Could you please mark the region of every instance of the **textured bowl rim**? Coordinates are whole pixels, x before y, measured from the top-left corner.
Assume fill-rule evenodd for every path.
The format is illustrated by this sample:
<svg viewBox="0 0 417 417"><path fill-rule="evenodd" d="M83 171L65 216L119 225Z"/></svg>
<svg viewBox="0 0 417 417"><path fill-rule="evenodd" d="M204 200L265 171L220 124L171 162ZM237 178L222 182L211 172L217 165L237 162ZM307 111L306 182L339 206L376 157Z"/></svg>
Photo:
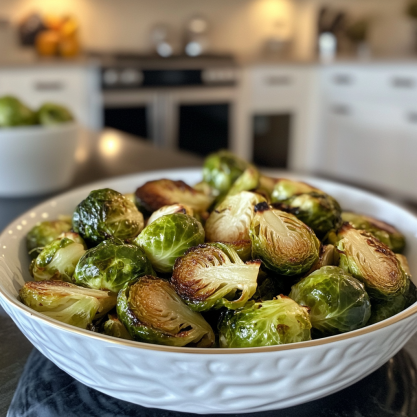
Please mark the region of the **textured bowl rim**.
<svg viewBox="0 0 417 417"><path fill-rule="evenodd" d="M180 347L160 345L121 339L109 336L73 326L56 320L35 311L25 305L16 298L9 296L0 279L0 297L7 303L33 319L43 322L49 326L68 332L105 341L109 343L147 350L176 353L181 354L244 354L274 352L313 347L329 344L350 339L371 333L380 330L400 321L407 319L417 313L417 302L405 310L387 319L372 325L346 333L314 340L289 344L262 347L242 348L206 348ZM103 181L120 181L124 179L128 179L143 174L151 173L152 171L145 172L133 174L105 179L81 186L44 201L19 216L10 223L0 234L0 239L5 236L5 231L11 227L14 223L31 211L35 210L47 203L51 200L78 193L81 189L103 183ZM343 184L344 187L358 191L362 191L369 195L394 205L411 215L416 217L411 211L386 200L377 195L370 192L361 190L355 187ZM193 171L197 168L162 170L158 172ZM309 176L312 180L317 179L337 186L337 182L326 180ZM297 175L293 173L287 173L291 176ZM0 261L3 261L7 267L5 262L0 256ZM300 174L299 177L307 177Z"/></svg>

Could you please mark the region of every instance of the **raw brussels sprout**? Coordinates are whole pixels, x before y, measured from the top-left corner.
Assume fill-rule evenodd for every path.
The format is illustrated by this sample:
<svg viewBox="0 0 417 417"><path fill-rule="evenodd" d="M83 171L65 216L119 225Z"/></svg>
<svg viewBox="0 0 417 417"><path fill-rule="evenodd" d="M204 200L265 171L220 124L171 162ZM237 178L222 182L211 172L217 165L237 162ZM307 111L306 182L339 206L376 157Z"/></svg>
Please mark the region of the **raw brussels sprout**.
<svg viewBox="0 0 417 417"><path fill-rule="evenodd" d="M21 289L19 293L22 302L29 307L49 317L68 324L83 328L86 328L93 320L101 317L116 305L116 296L104 291L83 288L66 282L58 281L44 281L40 282L27 282Z"/></svg>
<svg viewBox="0 0 417 417"><path fill-rule="evenodd" d="M318 236L323 236L331 230L339 227L341 223L341 208L338 202L331 196L304 183L285 179L281 179L276 184L271 196L271 201L276 208L290 212L310 227Z"/></svg>
<svg viewBox="0 0 417 417"><path fill-rule="evenodd" d="M319 253L320 243L311 229L291 214L275 209L271 209L267 203L259 203L255 208L255 215L252 221L250 231L250 236L252 243L252 258L260 258L267 268L281 275L291 276L301 274L308 271L319 258Z"/></svg>
<svg viewBox="0 0 417 417"><path fill-rule="evenodd" d="M31 229L27 235L26 239L26 243L27 249L29 255L32 259L36 258L45 246L49 244L62 233L71 231L71 221L67 222L62 220L55 220L53 221L46 221L38 223Z"/></svg>
<svg viewBox="0 0 417 417"><path fill-rule="evenodd" d="M314 272L293 286L289 296L291 298L299 304L310 308L310 318L312 327L320 331L324 335L328 336L355 330L365 326L371 314L371 306L369 297L362 283L348 274L341 268L334 266L325 266Z"/></svg>
<svg viewBox="0 0 417 417"><path fill-rule="evenodd" d="M230 309L236 309L242 307L252 297L256 290L260 261L250 261L245 264L234 250L221 243L200 245L189 249L184 256L176 260L171 282L179 295L193 310L201 312L214 308L226 307ZM237 298L237 291L240 292Z"/></svg>
<svg viewBox="0 0 417 417"><path fill-rule="evenodd" d="M71 282L77 263L86 251L86 245L82 238L77 233L68 232L62 234L56 239L46 246L34 261L30 269L33 276L36 281L55 280L59 280Z"/></svg>
<svg viewBox="0 0 417 417"><path fill-rule="evenodd" d="M117 301L117 312L119 319L124 325L134 340L143 342L174 346L183 346L192 344L198 347L211 347L215 340L213 330L200 314L193 311L178 296L170 283L163 279L150 276L142 276L136 281L127 284L119 293Z"/></svg>
<svg viewBox="0 0 417 417"><path fill-rule="evenodd" d="M182 181L175 181L168 179L159 179L161 180L149 181L137 189L135 195L135 201L138 208L145 213L151 213L166 205L183 204L187 206L196 212L201 212L206 211L213 202L213 198L191 187Z"/></svg>
<svg viewBox="0 0 417 417"><path fill-rule="evenodd" d="M78 285L85 287L110 291L115 293L122 289L126 283L135 278L145 275L154 273L152 266L141 248L131 244L126 244L116 240L102 241L98 246L88 250L81 258L77 264L73 278L73 282Z"/></svg>
<svg viewBox="0 0 417 417"><path fill-rule="evenodd" d="M160 217L161 217L168 214L173 214L178 213L187 214L191 216L195 215L194 214L193 210L188 206L183 204L177 204L179 203L171 205L165 206L164 206L152 213L150 217L147 222L147 225L151 224L154 221Z"/></svg>
<svg viewBox="0 0 417 417"><path fill-rule="evenodd" d="M235 182L244 172L247 168L251 167L251 164L239 158L229 151L223 150L218 152L211 154L206 158L203 167L203 180L213 188L217 190L219 194L226 194Z"/></svg>
<svg viewBox="0 0 417 417"><path fill-rule="evenodd" d="M364 231L355 229L351 224L345 223L338 233L339 240L337 247L340 253L340 266L346 271L363 282L370 297L384 300L398 296L406 291L407 283L407 275L402 268L400 262L392 251L375 237Z"/></svg>
<svg viewBox="0 0 417 417"><path fill-rule="evenodd" d="M342 212L342 221L350 223L357 229L366 231L378 239L387 246L395 253L399 253L403 251L405 247L405 237L393 226L384 222L371 217L350 212Z"/></svg>
<svg viewBox="0 0 417 417"><path fill-rule="evenodd" d="M140 213L132 202L118 192L107 188L92 191L87 198L80 203L74 212L72 220L73 230L81 235L90 246L94 246L102 241L113 237L123 240L135 238L142 230L144 226L144 221L142 213Z"/></svg>
<svg viewBox="0 0 417 417"><path fill-rule="evenodd" d="M108 319L104 324L103 329L103 333L109 336L120 338L128 340L132 340L132 338L129 333L124 326L117 317L118 316L110 315L109 313Z"/></svg>
<svg viewBox="0 0 417 417"><path fill-rule="evenodd" d="M38 124L37 123L36 113L31 110L20 101L16 98L11 96L5 96L0 98L0 127L8 127L30 125Z"/></svg>
<svg viewBox="0 0 417 417"><path fill-rule="evenodd" d="M65 107L57 104L51 103L44 103L39 109L37 113L38 121L39 119L40 124L45 125L50 125L48 126L56 125L72 121L74 120L74 118L70 111Z"/></svg>
<svg viewBox="0 0 417 417"><path fill-rule="evenodd" d="M311 327L307 308L301 306L291 299L284 296L279 296L273 300L254 303L249 303L241 309L235 311L229 310L225 313L219 325L219 343L221 348L237 348L267 346L307 341L311 339L310 331Z"/></svg>
<svg viewBox="0 0 417 417"><path fill-rule="evenodd" d="M205 236L204 230L200 222L188 215L179 213L166 215L159 218L145 228L142 232L134 241L135 244L142 248L150 261L154 269L158 272L167 273L171 272L176 259L184 254L189 248L203 243Z"/></svg>
<svg viewBox="0 0 417 417"><path fill-rule="evenodd" d="M246 191L243 191L235 195L227 196L216 208L210 215L205 224L206 237L207 241L212 242L220 241L225 242L232 242L250 239L249 234L250 225L254 215L254 206L259 203L266 200L258 194Z"/></svg>

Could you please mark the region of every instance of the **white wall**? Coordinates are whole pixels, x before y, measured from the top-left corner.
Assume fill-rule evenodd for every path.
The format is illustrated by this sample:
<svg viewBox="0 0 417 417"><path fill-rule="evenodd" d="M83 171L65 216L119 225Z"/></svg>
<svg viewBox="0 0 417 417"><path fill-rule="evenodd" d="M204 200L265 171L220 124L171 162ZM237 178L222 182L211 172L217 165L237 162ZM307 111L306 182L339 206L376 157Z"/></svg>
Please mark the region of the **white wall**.
<svg viewBox="0 0 417 417"><path fill-rule="evenodd" d="M91 49L121 49L148 50L150 41L148 36L154 23L163 22L170 24L177 33L177 37L180 43L182 29L187 19L199 12L210 20L211 27L211 42L213 49L224 52L251 53L256 52L273 32L274 24L278 19L285 22L284 34L287 38L293 34L294 4L291 0L0 0L0 15L10 16L13 20L17 20L32 10L59 14L70 13L76 15L80 22L84 47Z"/></svg>
<svg viewBox="0 0 417 417"><path fill-rule="evenodd" d="M150 47L149 33L154 23L163 22L170 24L177 34L177 42L181 44L181 35L185 22L194 14L201 13L209 19L212 28L210 37L212 48L217 51L252 55L261 51L266 39L274 34L274 25L278 20L284 23L284 37L294 37L295 54L300 57L308 57L315 53L316 20L319 7L324 4L345 10L356 16L370 16L372 20L371 38L373 51L380 55L403 55L410 52L413 36L417 37L417 31L403 13L408 0L0 0L0 16L5 16L16 20L33 10L55 14L70 13L76 15L80 22L83 45L89 49L131 49L146 52Z"/></svg>

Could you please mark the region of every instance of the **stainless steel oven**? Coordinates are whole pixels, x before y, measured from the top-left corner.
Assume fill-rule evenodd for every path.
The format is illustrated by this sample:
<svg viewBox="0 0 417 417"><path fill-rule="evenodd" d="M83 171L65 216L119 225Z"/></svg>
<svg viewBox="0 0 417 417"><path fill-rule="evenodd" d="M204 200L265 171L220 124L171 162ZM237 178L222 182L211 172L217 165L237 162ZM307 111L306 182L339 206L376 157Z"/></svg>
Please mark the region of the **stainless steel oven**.
<svg viewBox="0 0 417 417"><path fill-rule="evenodd" d="M238 103L237 87L239 78L238 68L233 59L229 57L210 56L197 58L177 57L167 59L155 58L141 58L125 60L115 59L110 63L104 64L102 71L103 113L104 125L118 129L147 139L157 145L166 148L177 148L204 155L220 148L235 150L237 146L235 114Z"/></svg>

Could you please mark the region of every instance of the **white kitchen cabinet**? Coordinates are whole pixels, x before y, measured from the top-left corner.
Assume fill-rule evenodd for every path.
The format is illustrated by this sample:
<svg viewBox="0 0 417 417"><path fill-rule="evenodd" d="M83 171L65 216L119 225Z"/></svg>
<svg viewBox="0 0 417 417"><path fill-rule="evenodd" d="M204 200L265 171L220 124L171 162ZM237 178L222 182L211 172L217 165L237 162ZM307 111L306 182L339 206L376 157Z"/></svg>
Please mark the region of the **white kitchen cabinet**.
<svg viewBox="0 0 417 417"><path fill-rule="evenodd" d="M337 178L384 191L396 197L417 200L416 176L417 172L415 157L417 150L417 66L363 66L359 64L355 66L336 66L323 69L321 73L321 127L319 131L320 141L319 147L320 151L317 155L315 171Z"/></svg>
<svg viewBox="0 0 417 417"><path fill-rule="evenodd" d="M99 77L98 69L87 66L60 65L56 66L34 66L13 68L9 67L0 69L0 96L7 95L13 95L19 98L31 107L36 108L46 102L52 102L64 105L70 109L79 123L90 128L99 128L101 124L101 111Z"/></svg>

